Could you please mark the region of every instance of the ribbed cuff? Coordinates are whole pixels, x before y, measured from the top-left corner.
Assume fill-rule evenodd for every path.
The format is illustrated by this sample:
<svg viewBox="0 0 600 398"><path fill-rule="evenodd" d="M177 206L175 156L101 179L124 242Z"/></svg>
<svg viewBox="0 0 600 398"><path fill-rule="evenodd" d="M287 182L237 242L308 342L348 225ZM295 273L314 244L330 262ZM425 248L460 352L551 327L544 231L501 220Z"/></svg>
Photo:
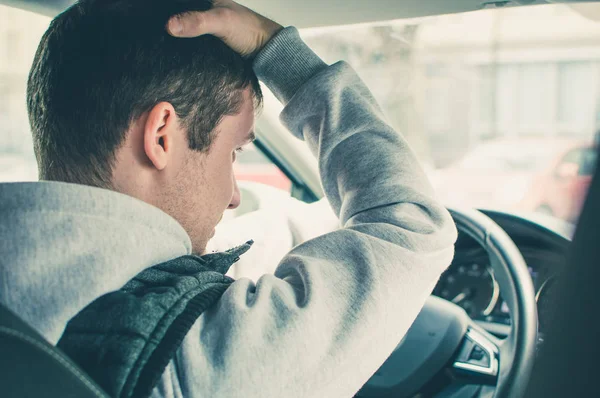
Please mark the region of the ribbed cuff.
<svg viewBox="0 0 600 398"><path fill-rule="evenodd" d="M275 35L258 54L253 63L254 70L259 79L270 89L280 102L286 105L300 87L313 76L328 66L301 40L296 27L287 27Z"/></svg>

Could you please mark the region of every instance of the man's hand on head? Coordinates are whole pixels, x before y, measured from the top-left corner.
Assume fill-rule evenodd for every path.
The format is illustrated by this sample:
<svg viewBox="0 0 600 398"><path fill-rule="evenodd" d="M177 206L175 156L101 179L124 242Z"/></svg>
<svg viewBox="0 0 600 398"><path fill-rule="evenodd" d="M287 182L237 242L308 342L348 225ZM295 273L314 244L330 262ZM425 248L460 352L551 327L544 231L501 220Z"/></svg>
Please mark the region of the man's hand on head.
<svg viewBox="0 0 600 398"><path fill-rule="evenodd" d="M234 50L243 56L251 57L257 54L274 35L284 28L281 25L231 0L215 0L211 9L207 11L183 13L172 17L167 24L167 29L170 34L176 37L187 38L210 34L218 37Z"/></svg>

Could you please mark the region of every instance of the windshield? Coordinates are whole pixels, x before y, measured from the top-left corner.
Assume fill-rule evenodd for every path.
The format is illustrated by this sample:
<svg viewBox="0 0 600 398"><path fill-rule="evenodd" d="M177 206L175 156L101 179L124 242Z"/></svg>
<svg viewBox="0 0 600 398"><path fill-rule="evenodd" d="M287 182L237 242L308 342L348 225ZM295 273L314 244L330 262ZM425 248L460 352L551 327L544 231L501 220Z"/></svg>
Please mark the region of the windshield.
<svg viewBox="0 0 600 398"><path fill-rule="evenodd" d="M423 163L439 196L447 205L496 209L524 213L539 212L573 222L577 219L590 180L588 174L575 171L559 173L562 158L573 149L587 154L585 168L595 167L596 153L592 150L600 122L600 23L588 17L599 14L599 4L589 4L573 8L564 4L507 8L383 23L302 30L301 36L326 62L333 63L341 59L350 63L372 91L391 125L405 136ZM282 107L271 102L271 114L277 114Z"/></svg>
<svg viewBox="0 0 600 398"><path fill-rule="evenodd" d="M600 127L600 23L589 17L600 15L598 3L578 6L554 5L519 7L371 24L301 30L302 38L329 64L344 59L356 70L376 97L391 125L405 136L422 162L439 196L447 205L497 209L525 213L539 212L569 221L576 220L596 165L595 138ZM0 181L36 180L37 172L25 106L26 78L36 47L49 22L49 18L7 7L0 6L0 103L3 139L0 143ZM276 120L282 107L267 95L263 117L270 123L257 122L259 129L266 125L285 130ZM245 163L256 165L254 174L266 174L258 168L272 167L251 150ZM278 184L289 191L290 181Z"/></svg>

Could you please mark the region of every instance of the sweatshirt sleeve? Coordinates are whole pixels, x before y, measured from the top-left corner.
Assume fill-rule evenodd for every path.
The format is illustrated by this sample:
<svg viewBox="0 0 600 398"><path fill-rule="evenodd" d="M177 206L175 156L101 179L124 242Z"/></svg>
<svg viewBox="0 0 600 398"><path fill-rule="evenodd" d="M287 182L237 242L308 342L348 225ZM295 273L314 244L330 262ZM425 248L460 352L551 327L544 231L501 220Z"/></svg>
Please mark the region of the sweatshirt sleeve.
<svg viewBox="0 0 600 398"><path fill-rule="evenodd" d="M304 140L318 159L320 175L326 196L342 228L299 244L281 260L273 275L264 275L255 282L243 278L234 282L215 306L200 317L186 338L176 361L183 396L239 397L352 397L387 358L405 334L453 256L456 229L448 212L436 199L426 176L404 138L387 124L372 95L349 65L342 62L327 67L301 40L296 29L289 27L272 39L255 60L255 72L285 106L280 118L293 134Z"/></svg>

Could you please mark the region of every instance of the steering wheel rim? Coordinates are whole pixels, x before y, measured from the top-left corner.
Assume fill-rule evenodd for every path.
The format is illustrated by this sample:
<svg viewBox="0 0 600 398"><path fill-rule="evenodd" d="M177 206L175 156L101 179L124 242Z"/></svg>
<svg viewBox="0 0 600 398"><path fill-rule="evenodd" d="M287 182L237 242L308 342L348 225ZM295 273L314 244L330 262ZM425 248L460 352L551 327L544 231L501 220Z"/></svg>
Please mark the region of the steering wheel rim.
<svg viewBox="0 0 600 398"><path fill-rule="evenodd" d="M467 210L449 209L459 230L469 235L485 248L490 257L490 263L500 288L500 292L508 307L511 315L511 332L506 340L500 344L500 371L494 397L499 398L520 397L524 395L534 364L538 332L537 309L535 298L535 290L526 263L519 250L510 237L492 220L477 210Z"/></svg>
<svg viewBox="0 0 600 398"><path fill-rule="evenodd" d="M495 383L493 397L498 398L516 398L524 396L534 363L537 340L537 309L533 284L525 261L511 238L491 219L477 210L451 208L450 212L460 232L468 235L486 250L496 280L511 315L511 332L506 339L500 340L485 331L470 318L462 308L448 301L432 296L428 301L403 340L378 371L360 391L357 397L407 396L416 393L439 372L446 370L456 372L464 377L465 382L490 385ZM489 366L475 366L469 359L475 345L489 357ZM390 381L393 371L397 374L397 381Z"/></svg>

